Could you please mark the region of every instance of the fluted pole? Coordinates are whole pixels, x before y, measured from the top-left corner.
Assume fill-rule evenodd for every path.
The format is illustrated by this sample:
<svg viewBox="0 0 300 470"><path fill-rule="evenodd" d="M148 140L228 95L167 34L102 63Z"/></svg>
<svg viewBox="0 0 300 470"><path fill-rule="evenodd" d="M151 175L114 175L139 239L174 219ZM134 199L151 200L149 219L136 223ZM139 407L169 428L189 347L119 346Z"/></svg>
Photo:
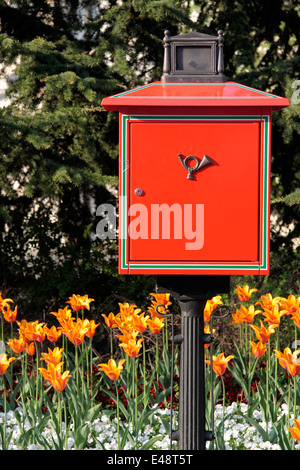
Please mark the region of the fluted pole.
<svg viewBox="0 0 300 470"><path fill-rule="evenodd" d="M204 331L204 322L203 313L206 301L205 300L192 299L183 301L178 300L181 310L181 328L182 338L181 349L180 372L179 417L179 450L205 450L205 388L204 365L204 345L203 341Z"/></svg>

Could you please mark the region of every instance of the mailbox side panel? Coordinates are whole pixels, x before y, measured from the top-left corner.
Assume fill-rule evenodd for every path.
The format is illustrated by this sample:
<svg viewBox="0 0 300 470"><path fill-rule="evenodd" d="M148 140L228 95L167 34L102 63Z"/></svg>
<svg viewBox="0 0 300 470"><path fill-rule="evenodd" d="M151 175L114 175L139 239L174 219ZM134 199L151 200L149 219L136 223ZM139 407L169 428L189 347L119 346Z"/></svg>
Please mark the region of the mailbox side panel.
<svg viewBox="0 0 300 470"><path fill-rule="evenodd" d="M171 123L177 120L190 120L194 123L213 122L224 123L228 122L235 123L259 122L259 129L257 147L257 171L258 175L257 188L252 192L254 196L257 190L257 200L249 213L245 207L244 221L247 225L247 214L251 223L249 230L250 237L257 239L248 243L253 247L248 249L244 260L239 260L239 254L235 258L233 250L230 259L218 259L218 254L214 259L213 252L209 259L194 259L194 254L190 253L185 260L181 254L177 259L167 254L168 249L163 249L159 257L159 251L154 255L147 256L143 259L143 247L138 255L138 250L132 250L134 243L128 236L128 231L130 224L130 205L133 201L130 191L130 153L132 144L130 140L130 124L141 120L147 124L155 122L155 116L132 116L120 115L120 200L119 249L119 273L124 274L242 274L267 274L269 263L269 192L270 138L270 114L263 116L210 116L158 116L159 121ZM256 178L256 171L250 168L248 174ZM218 229L216 223L216 230L225 231L226 227L221 225ZM151 146L151 142L144 142L144 145ZM143 147L141 147L141 160L143 157ZM244 176L247 183L247 171ZM244 236L247 235L247 231L243 230ZM216 252L220 252L220 247L217 247ZM180 165L179 159L175 164L179 165L178 169ZM245 184L245 191L247 191L247 184ZM247 169L247 161L244 166ZM254 209L257 203L257 211ZM254 134L249 133L253 138ZM131 191L135 190L132 186ZM231 138L233 137L231 129Z"/></svg>
<svg viewBox="0 0 300 470"><path fill-rule="evenodd" d="M120 113L119 118L119 234L118 232L119 240L119 245L118 249L119 255L118 259L119 265L119 274L129 274L129 267L128 263L129 257L128 221L129 202L128 200L129 184L129 131L128 133L129 125L129 117Z"/></svg>
<svg viewBox="0 0 300 470"><path fill-rule="evenodd" d="M271 169L271 126L272 116L270 111L268 109L263 110L261 119L262 123L261 127L260 148L260 153L261 157L260 162L260 238L260 266L258 274L263 275L269 274L270 256L270 189L271 185L270 181Z"/></svg>

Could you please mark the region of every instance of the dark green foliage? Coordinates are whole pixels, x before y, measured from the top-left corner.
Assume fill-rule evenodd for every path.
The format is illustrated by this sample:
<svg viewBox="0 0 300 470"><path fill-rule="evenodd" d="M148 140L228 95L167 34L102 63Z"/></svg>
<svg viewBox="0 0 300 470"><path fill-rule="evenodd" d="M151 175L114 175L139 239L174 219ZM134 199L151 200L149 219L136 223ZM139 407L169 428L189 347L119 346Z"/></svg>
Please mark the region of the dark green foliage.
<svg viewBox="0 0 300 470"><path fill-rule="evenodd" d="M258 0L247 1L245 0L213 1L195 0L195 7L198 17L195 30L210 33L222 28L225 32L225 72L228 79L279 95L289 97L291 106L281 111L273 112L272 137L272 190L271 209L272 213L271 236L271 275L263 278L252 277L248 280L252 285L263 286L263 290L276 291L277 295L300 294L299 250L298 245L300 241L299 207L300 199L299 189L300 185L300 105L299 92L300 56L299 52L300 34L300 10L298 2L294 1L267 0L262 2Z"/></svg>
<svg viewBox="0 0 300 470"><path fill-rule="evenodd" d="M118 307L116 302L127 300L144 302L147 295L153 288L153 280L146 278L127 278L117 276L117 246L115 241L102 241L95 237L97 222L96 207L105 202L118 206L116 197L118 164L118 117L116 113L107 113L100 107L103 97L160 77L163 53L162 38L166 26L177 32L185 23L189 25L188 10L177 1L125 1L121 6L118 1L102 2L88 0L82 3L75 0L64 2L32 1L17 0L0 4L1 30L0 60L6 65L16 64L17 80L10 81L9 94L11 105L1 110L0 177L0 290L14 298L23 314L40 315L51 307L61 307L72 293L88 293L104 310Z"/></svg>

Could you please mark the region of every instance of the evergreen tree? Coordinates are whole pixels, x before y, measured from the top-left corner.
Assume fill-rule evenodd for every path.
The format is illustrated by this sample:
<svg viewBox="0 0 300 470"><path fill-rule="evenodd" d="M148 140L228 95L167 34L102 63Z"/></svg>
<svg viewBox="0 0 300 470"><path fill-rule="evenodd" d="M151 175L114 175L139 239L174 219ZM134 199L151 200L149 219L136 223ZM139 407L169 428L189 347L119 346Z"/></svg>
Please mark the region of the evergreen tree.
<svg viewBox="0 0 300 470"><path fill-rule="evenodd" d="M130 298L138 279L113 277L117 274L117 256L116 243L98 240L95 236L97 221L95 207L104 202L118 203L111 187L117 187L118 151L118 116L114 113L106 113L101 107L102 98L161 76L163 49L162 37L166 25L177 31L185 24L189 24L188 13L182 2L171 0L155 1L135 0L98 2L94 0L42 1L25 2L21 0L0 3L1 33L0 61L6 65L15 64L16 80L10 83L9 91L10 105L1 110L0 177L0 247L0 285L9 287L11 298L20 294L29 312L34 304L37 314L51 302L63 301L74 292L84 292L101 302L115 291ZM141 297L148 291L146 286L141 290Z"/></svg>
<svg viewBox="0 0 300 470"><path fill-rule="evenodd" d="M228 79L282 96L288 97L291 103L290 107L273 113L272 134L272 190L271 211L272 215L271 236L271 276L262 278L252 277L250 283L257 283L260 288L264 282L264 288L272 290L280 295L284 295L291 291L300 294L299 253L300 227L299 221L300 211L300 171L300 80L300 56L299 52L300 34L300 7L298 1L264 0L194 0L194 7L196 15L195 30L209 33L218 29L223 29L225 33L225 45L224 50L226 75Z"/></svg>

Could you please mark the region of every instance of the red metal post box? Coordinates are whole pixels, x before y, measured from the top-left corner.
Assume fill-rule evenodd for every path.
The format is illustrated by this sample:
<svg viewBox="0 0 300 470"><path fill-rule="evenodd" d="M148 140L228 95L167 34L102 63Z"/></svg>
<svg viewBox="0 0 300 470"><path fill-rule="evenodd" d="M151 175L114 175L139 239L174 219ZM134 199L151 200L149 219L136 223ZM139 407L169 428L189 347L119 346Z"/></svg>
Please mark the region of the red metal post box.
<svg viewBox="0 0 300 470"><path fill-rule="evenodd" d="M103 99L105 110L120 111L120 229L119 273L127 274L267 274L269 267L269 208L270 186L271 124L271 112L288 105L289 100L233 82L217 83L169 83L156 82Z"/></svg>
<svg viewBox="0 0 300 470"><path fill-rule="evenodd" d="M165 32L164 74L162 80L105 98L102 103L106 110L120 112L120 147L119 273L124 274L157 274L157 290L171 292L180 303L182 335L179 417L179 449L204 449L206 440L214 439L210 432L205 431L204 343L213 341L203 336L204 327L203 312L206 300L219 293L228 291L227 283L230 274L267 274L269 269L270 166L271 154L271 112L290 105L287 99L227 80L223 74L223 36L220 30L217 37L194 33L171 37ZM195 274L202 275L199 283Z"/></svg>

